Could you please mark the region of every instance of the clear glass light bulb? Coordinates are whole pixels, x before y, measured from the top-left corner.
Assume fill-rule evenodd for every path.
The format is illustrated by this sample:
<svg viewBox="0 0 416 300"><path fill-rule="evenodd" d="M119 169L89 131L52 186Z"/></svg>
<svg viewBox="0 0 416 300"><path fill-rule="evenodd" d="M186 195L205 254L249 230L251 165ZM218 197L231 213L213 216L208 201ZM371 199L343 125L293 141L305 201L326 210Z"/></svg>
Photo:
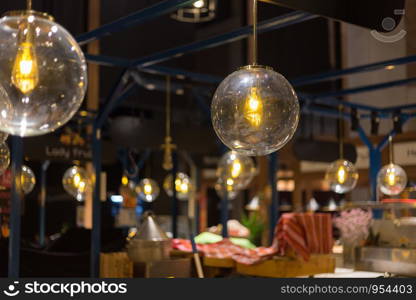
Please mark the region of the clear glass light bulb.
<svg viewBox="0 0 416 300"><path fill-rule="evenodd" d="M52 18L42 13L30 11L31 12L11 12L0 19L0 70L2 74L2 83L0 87L0 129L6 133L23 137L40 135L49 133L62 126L70 120L82 104L87 86L87 67L83 53L76 41L66 29L54 22Z"/></svg>
<svg viewBox="0 0 416 300"><path fill-rule="evenodd" d="M39 79L39 72L38 65L36 57L35 47L33 43L33 39L35 32L29 21L24 21L19 25L18 39L19 46L18 44L17 53L14 62L12 72L12 76L11 80L15 87L19 89L24 95L30 92L38 85Z"/></svg>
<svg viewBox="0 0 416 300"><path fill-rule="evenodd" d="M226 194L228 200L232 200L234 199L238 196L239 190L235 188L234 181L230 178L226 180L226 184L224 185L223 181L220 179L218 179L216 184L215 185L215 189L217 194L221 199L225 197Z"/></svg>
<svg viewBox="0 0 416 300"><path fill-rule="evenodd" d="M7 144L3 142L3 143L0 144L0 175L4 173L5 170L9 167L10 161L10 152L9 148Z"/></svg>
<svg viewBox="0 0 416 300"><path fill-rule="evenodd" d="M325 179L328 183L331 190L337 193L342 194L349 192L354 189L358 181L359 175L353 163L343 159L339 159L331 164L328 168L325 175Z"/></svg>
<svg viewBox="0 0 416 300"><path fill-rule="evenodd" d="M25 194L29 194L34 188L36 184L36 178L34 173L28 166L24 165L22 166L21 179L21 186L22 190Z"/></svg>
<svg viewBox="0 0 416 300"><path fill-rule="evenodd" d="M73 166L67 170L64 174L62 181L63 186L66 192L67 192L74 197L79 201L84 201L86 196L87 190L91 183L87 172L84 168L77 166Z"/></svg>
<svg viewBox="0 0 416 300"><path fill-rule="evenodd" d="M377 178L377 182L380 189L383 194L390 195L398 195L403 191L407 184L408 178L407 180L407 175L403 168L398 165L392 163L383 167L379 172Z"/></svg>
<svg viewBox="0 0 416 300"><path fill-rule="evenodd" d="M255 176L257 172L252 158L248 156L240 154L235 151L230 151L223 155L219 161L217 169L216 174L218 178L221 182L225 182L229 185L233 185L236 190L243 189L247 187Z"/></svg>
<svg viewBox="0 0 416 300"><path fill-rule="evenodd" d="M149 178L143 178L139 183L136 188L136 192L141 200L148 202L152 202L158 197L160 190L158 184L153 180Z"/></svg>
<svg viewBox="0 0 416 300"><path fill-rule="evenodd" d="M176 175L175 183L176 195L179 200L187 200L192 187L192 184L190 179L189 176L179 171ZM163 187L168 196L170 197L173 195L172 184L172 175L170 174L168 175L167 175L163 183Z"/></svg>
<svg viewBox="0 0 416 300"><path fill-rule="evenodd" d="M211 113L213 126L217 135L225 145L243 155L267 155L282 148L294 136L299 120L299 103L295 91L287 80L280 74L267 67L255 66L247 66L231 74L221 82L214 95L211 107Z"/></svg>

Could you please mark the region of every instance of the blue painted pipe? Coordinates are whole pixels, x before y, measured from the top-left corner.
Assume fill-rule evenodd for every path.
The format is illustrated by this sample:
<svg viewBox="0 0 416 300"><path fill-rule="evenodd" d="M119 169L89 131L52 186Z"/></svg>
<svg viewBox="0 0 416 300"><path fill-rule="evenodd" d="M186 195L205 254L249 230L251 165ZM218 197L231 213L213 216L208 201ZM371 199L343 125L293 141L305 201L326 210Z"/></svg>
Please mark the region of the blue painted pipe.
<svg viewBox="0 0 416 300"><path fill-rule="evenodd" d="M22 138L17 136L11 136L12 152L12 161L11 165L12 175L11 200L10 223L9 248L8 273L8 278L19 278L20 268L20 248L21 226L21 204L24 198L23 192L21 188L21 176L23 160L23 145Z"/></svg>
<svg viewBox="0 0 416 300"><path fill-rule="evenodd" d="M273 241L274 237L274 230L280 216L279 205L279 196L277 188L277 180L278 160L278 156L277 151L269 155L269 183L271 187L272 191L271 198L271 204L269 208L270 221L269 225L269 237L270 245Z"/></svg>
<svg viewBox="0 0 416 300"><path fill-rule="evenodd" d="M101 129L94 126L93 133L93 143L92 147L93 153L93 162L95 173L95 185L93 194L92 217L91 245L90 260L90 276L93 278L98 278L100 274L100 263L101 241L101 201L100 197L101 185L102 154Z"/></svg>
<svg viewBox="0 0 416 300"><path fill-rule="evenodd" d="M107 35L109 35L112 33L124 30L129 27L140 24L153 19L157 17L176 11L177 9L193 3L196 0L166 0L136 12L112 22L101 26L89 32L84 33L76 37L77 42L81 45L83 45Z"/></svg>

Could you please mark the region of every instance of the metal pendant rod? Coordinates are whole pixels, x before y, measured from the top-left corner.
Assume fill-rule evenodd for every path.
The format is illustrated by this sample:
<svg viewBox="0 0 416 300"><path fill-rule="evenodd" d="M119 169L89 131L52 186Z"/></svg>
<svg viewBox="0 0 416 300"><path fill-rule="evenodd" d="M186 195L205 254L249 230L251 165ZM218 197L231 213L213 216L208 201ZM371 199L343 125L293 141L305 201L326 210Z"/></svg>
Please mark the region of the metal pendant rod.
<svg viewBox="0 0 416 300"><path fill-rule="evenodd" d="M339 116L338 120L339 124L339 158L342 159L344 158L344 130L343 105L339 105Z"/></svg>
<svg viewBox="0 0 416 300"><path fill-rule="evenodd" d="M253 65L257 65L258 61L258 46L257 35L258 11L258 6L257 0L253 0L253 14L252 18L253 26L253 32L252 36L253 46L253 59L252 63Z"/></svg>
<svg viewBox="0 0 416 300"><path fill-rule="evenodd" d="M389 163L392 164L394 163L394 154L393 150L394 152L392 141L392 137L393 136L389 135Z"/></svg>
<svg viewBox="0 0 416 300"><path fill-rule="evenodd" d="M32 0L27 0L26 3L27 10L32 10Z"/></svg>

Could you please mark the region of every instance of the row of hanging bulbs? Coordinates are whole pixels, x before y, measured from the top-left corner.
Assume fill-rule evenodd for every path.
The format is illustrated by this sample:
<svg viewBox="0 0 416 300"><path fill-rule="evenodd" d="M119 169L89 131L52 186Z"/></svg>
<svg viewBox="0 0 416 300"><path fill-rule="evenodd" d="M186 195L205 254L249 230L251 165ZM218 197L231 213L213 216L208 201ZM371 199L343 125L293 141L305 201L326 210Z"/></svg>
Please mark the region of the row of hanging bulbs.
<svg viewBox="0 0 416 300"><path fill-rule="evenodd" d="M347 193L354 189L358 181L359 177L358 171L353 163L345 159L344 158L344 135L343 108L342 104L339 108L339 128L340 132L339 137L339 159L332 163L328 168L325 175L325 181L328 182L330 189L335 192L341 194ZM399 194L403 191L407 184L407 175L403 168L395 164L393 160L394 155L393 152L392 137L390 134L389 139L389 164L381 168L377 176L377 185L383 194L390 195L390 196Z"/></svg>

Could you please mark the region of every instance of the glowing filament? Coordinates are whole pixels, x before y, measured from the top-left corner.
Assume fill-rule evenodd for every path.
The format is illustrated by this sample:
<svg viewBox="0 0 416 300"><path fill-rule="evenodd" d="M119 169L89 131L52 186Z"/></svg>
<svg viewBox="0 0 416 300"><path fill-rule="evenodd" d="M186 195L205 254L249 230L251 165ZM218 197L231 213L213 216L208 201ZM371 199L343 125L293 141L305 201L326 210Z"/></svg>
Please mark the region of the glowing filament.
<svg viewBox="0 0 416 300"><path fill-rule="evenodd" d="M19 32L19 43L13 66L12 70L11 79L14 86L18 89L24 94L31 92L38 85L39 79L39 72L36 57L35 47L33 43L33 39L32 30L28 24L22 27Z"/></svg>
<svg viewBox="0 0 416 300"><path fill-rule="evenodd" d="M235 160L232 165L231 170L231 174L232 178L236 178L240 175L242 170L242 166L239 160Z"/></svg>
<svg viewBox="0 0 416 300"><path fill-rule="evenodd" d="M128 180L127 176L122 176L122 177L121 181L122 185L127 185L128 184Z"/></svg>
<svg viewBox="0 0 416 300"><path fill-rule="evenodd" d="M251 126L255 127L259 127L261 125L263 117L263 105L262 101L259 96L256 87L252 87L250 93L250 94L247 99L244 106L244 115L245 119L249 122Z"/></svg>
<svg viewBox="0 0 416 300"><path fill-rule="evenodd" d="M152 194L152 188L151 184L145 184L144 187L144 193L145 195L149 195Z"/></svg>
<svg viewBox="0 0 416 300"><path fill-rule="evenodd" d="M387 179L388 185L393 186L396 184L396 174L392 171L394 170L390 170L387 174Z"/></svg>
<svg viewBox="0 0 416 300"><path fill-rule="evenodd" d="M340 166L337 172L337 180L339 184L344 184L346 180L346 172L344 166Z"/></svg>

